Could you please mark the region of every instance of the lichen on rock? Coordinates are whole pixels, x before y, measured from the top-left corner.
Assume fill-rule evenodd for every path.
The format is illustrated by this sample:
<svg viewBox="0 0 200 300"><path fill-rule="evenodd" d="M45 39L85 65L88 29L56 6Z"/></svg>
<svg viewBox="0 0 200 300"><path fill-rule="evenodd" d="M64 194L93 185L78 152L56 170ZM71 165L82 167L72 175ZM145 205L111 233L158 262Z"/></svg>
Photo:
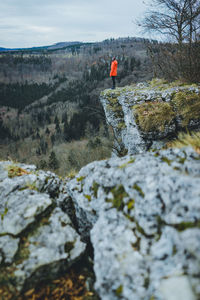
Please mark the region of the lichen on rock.
<svg viewBox="0 0 200 300"><path fill-rule="evenodd" d="M0 284L2 288L0 294L5 287L11 294L15 293L18 295L20 291L33 287L39 282L55 278L65 271L85 253L86 245L81 240L70 219L59 207L56 207L56 199L59 193L61 181L56 175L50 172L36 171L36 167L22 164L16 164L14 169L12 162L0 162L0 191L1 195L0 206ZM9 176L11 170L16 176Z"/></svg>
<svg viewBox="0 0 200 300"><path fill-rule="evenodd" d="M84 180L80 183L75 179L67 183L67 189L75 203L79 230L82 235L90 237L94 250L94 268L96 276L96 282L95 286L101 298L107 300L114 299L143 299L148 300L154 295L155 299L161 300L165 295L165 291L159 288L161 284L165 285L164 278L186 278L190 284L186 289L185 293L199 298L200 281L196 279L199 273L198 261L200 256L199 234L200 198L199 186L200 182L200 155L191 148L184 149L169 149L156 152L148 152L130 157L114 158L104 161L92 163L81 169L77 177L83 176ZM90 196L89 203L84 195ZM182 295L177 288L176 295Z"/></svg>

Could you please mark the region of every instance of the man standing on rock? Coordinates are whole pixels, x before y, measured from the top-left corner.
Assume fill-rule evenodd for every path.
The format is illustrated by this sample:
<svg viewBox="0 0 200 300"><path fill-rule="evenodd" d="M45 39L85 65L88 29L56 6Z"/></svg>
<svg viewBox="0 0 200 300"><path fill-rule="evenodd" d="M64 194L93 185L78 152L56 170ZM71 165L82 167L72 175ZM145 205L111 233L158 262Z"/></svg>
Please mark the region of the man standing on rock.
<svg viewBox="0 0 200 300"><path fill-rule="evenodd" d="M113 84L112 89L115 89L115 81L117 74L117 69L118 63L115 57L113 57L112 60L111 66L110 77L112 77L112 82Z"/></svg>

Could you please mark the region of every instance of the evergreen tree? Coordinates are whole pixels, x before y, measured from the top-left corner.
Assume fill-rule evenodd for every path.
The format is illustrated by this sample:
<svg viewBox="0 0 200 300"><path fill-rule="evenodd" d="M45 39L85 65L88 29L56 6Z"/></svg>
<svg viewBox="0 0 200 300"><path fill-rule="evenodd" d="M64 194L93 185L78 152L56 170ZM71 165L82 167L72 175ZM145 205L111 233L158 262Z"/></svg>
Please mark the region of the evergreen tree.
<svg viewBox="0 0 200 300"><path fill-rule="evenodd" d="M0 119L0 139L4 140L2 139L9 138L10 137L10 133L8 129L4 126L2 119Z"/></svg>
<svg viewBox="0 0 200 300"><path fill-rule="evenodd" d="M62 115L62 123L66 123L64 122L68 119L67 114L65 111Z"/></svg>
<svg viewBox="0 0 200 300"><path fill-rule="evenodd" d="M39 165L38 167L42 169L48 168L47 167L47 162L44 160L40 160Z"/></svg>
<svg viewBox="0 0 200 300"><path fill-rule="evenodd" d="M47 127L45 132L48 136L50 133L49 128Z"/></svg>
<svg viewBox="0 0 200 300"><path fill-rule="evenodd" d="M55 142L55 135L53 133L51 136L51 142L53 146Z"/></svg>
<svg viewBox="0 0 200 300"><path fill-rule="evenodd" d="M60 122L56 123L56 127L55 127L57 135L58 134L62 133L61 132L60 126L59 123Z"/></svg>
<svg viewBox="0 0 200 300"><path fill-rule="evenodd" d="M58 158L57 160L56 155L54 151L53 150L50 154L48 164L50 168L54 170L58 169L59 165Z"/></svg>
<svg viewBox="0 0 200 300"><path fill-rule="evenodd" d="M65 119L63 132L64 140L68 141L70 138L70 130L69 125L67 119Z"/></svg>
<svg viewBox="0 0 200 300"><path fill-rule="evenodd" d="M59 121L57 115L56 116L54 120L54 122L55 124L59 124Z"/></svg>
<svg viewBox="0 0 200 300"><path fill-rule="evenodd" d="M131 57L130 66L130 70L133 71L135 66L136 61L134 57Z"/></svg>

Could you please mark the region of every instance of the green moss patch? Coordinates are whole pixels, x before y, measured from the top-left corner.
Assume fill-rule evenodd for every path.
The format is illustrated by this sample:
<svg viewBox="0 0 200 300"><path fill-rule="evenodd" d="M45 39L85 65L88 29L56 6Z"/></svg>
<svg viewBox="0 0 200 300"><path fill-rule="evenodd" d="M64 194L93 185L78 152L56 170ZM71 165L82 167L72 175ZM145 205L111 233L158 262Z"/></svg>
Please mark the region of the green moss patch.
<svg viewBox="0 0 200 300"><path fill-rule="evenodd" d="M137 192L138 190L138 192L143 199L145 196L145 195L141 188L135 183L133 186L133 190L134 188Z"/></svg>
<svg viewBox="0 0 200 300"><path fill-rule="evenodd" d="M197 85L196 84L192 84L192 85L187 83L180 80L172 81L174 82L169 82L166 80L165 79L153 78L152 80L148 82L150 87L150 88L154 88L160 90L165 90L170 88L179 87L183 87L188 88L192 86L193 87L197 87Z"/></svg>
<svg viewBox="0 0 200 300"><path fill-rule="evenodd" d="M133 209L135 204L135 200L133 199L132 199L128 202L127 206L128 210L129 211Z"/></svg>
<svg viewBox="0 0 200 300"><path fill-rule="evenodd" d="M2 222L4 218L8 212L8 208L6 207L5 207L4 211L1 215L0 213L1 219Z"/></svg>
<svg viewBox="0 0 200 300"><path fill-rule="evenodd" d="M123 286L121 285L116 289L115 293L116 291L116 294L118 297L122 294L123 290Z"/></svg>
<svg viewBox="0 0 200 300"><path fill-rule="evenodd" d="M91 195L84 195L84 196L90 203L91 199Z"/></svg>
<svg viewBox="0 0 200 300"><path fill-rule="evenodd" d="M125 168L130 164L135 162L135 158L131 158L129 161L119 166L120 169L124 169Z"/></svg>
<svg viewBox="0 0 200 300"><path fill-rule="evenodd" d="M117 124L117 128L120 130L127 128L126 127L125 123L123 122L121 122Z"/></svg>
<svg viewBox="0 0 200 300"><path fill-rule="evenodd" d="M168 81L164 80L166 79L153 78L152 80L148 82L151 88L156 88L163 89L165 88L166 90L166 86L170 85L169 84Z"/></svg>
<svg viewBox="0 0 200 300"><path fill-rule="evenodd" d="M177 114L181 119L181 125L186 128L189 124L190 120L200 120L200 94L194 93L196 92L186 91L181 91L177 93L173 96L172 103L173 104Z"/></svg>
<svg viewBox="0 0 200 300"><path fill-rule="evenodd" d="M123 186L123 184L122 186L121 184L117 186L112 188L110 191L112 193L113 197L113 199L107 199L108 202L112 202L114 208L115 207L119 212L119 210L123 210L124 206L124 204L123 199L128 196L129 196L125 190Z"/></svg>
<svg viewBox="0 0 200 300"><path fill-rule="evenodd" d="M118 118L123 118L124 116L124 115L121 105L116 102L117 103L112 103L107 105L107 110L111 111L113 112L115 117Z"/></svg>
<svg viewBox="0 0 200 300"><path fill-rule="evenodd" d="M84 180L85 178L85 176L81 176L81 177L76 178L77 182L80 182Z"/></svg>
<svg viewBox="0 0 200 300"><path fill-rule="evenodd" d="M194 228L200 228L200 220L198 220L194 222L182 222L179 224L175 224L174 227L179 231L183 231L187 229Z"/></svg>
<svg viewBox="0 0 200 300"><path fill-rule="evenodd" d="M117 97L120 96L121 92L121 88L118 88L114 90L108 89L106 90L101 92L101 96L107 97L109 98L113 97Z"/></svg>
<svg viewBox="0 0 200 300"><path fill-rule="evenodd" d="M168 103L162 102L147 102L149 103L144 103L140 105L135 105L133 108L133 112L136 119L136 122L139 126L144 132L149 132L153 131L162 132L165 130L165 126L167 126L171 124L175 118L175 114L172 109L172 108Z"/></svg>
<svg viewBox="0 0 200 300"><path fill-rule="evenodd" d="M96 182L94 180L93 184L92 189L94 193L94 197L97 198L97 195L98 189L100 185Z"/></svg>
<svg viewBox="0 0 200 300"><path fill-rule="evenodd" d="M170 166L172 162L172 160L169 160L167 157L163 156L162 155L161 159L164 163L165 162Z"/></svg>
<svg viewBox="0 0 200 300"><path fill-rule="evenodd" d="M38 191L39 191L36 185L36 181L34 182L27 182L25 186L19 189L21 191L27 189Z"/></svg>
<svg viewBox="0 0 200 300"><path fill-rule="evenodd" d="M112 111L114 114L115 118L119 118L124 120L124 114L122 108L123 107L119 104L117 96L118 97L120 95L116 94L113 94L109 96L107 93L106 97L107 96L106 98L109 103L107 105L107 110Z"/></svg>

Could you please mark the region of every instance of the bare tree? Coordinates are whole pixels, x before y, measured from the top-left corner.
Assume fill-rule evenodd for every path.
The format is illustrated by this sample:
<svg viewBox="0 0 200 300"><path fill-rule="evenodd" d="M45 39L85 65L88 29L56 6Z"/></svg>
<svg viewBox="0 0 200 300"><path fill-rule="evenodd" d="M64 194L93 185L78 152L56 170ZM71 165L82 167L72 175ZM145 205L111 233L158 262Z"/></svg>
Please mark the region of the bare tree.
<svg viewBox="0 0 200 300"><path fill-rule="evenodd" d="M171 50L168 56L174 59L168 62L176 61L177 74L175 75L178 77L184 76L183 73L189 73L190 80L196 76L195 74L199 72L200 65L199 58L200 30L200 4L199 0L152 0L151 5L145 16L145 17L137 24L143 28L145 32L155 32L160 34L165 35L173 42ZM197 56L198 58L198 63L197 60ZM165 53L166 56L166 50Z"/></svg>

